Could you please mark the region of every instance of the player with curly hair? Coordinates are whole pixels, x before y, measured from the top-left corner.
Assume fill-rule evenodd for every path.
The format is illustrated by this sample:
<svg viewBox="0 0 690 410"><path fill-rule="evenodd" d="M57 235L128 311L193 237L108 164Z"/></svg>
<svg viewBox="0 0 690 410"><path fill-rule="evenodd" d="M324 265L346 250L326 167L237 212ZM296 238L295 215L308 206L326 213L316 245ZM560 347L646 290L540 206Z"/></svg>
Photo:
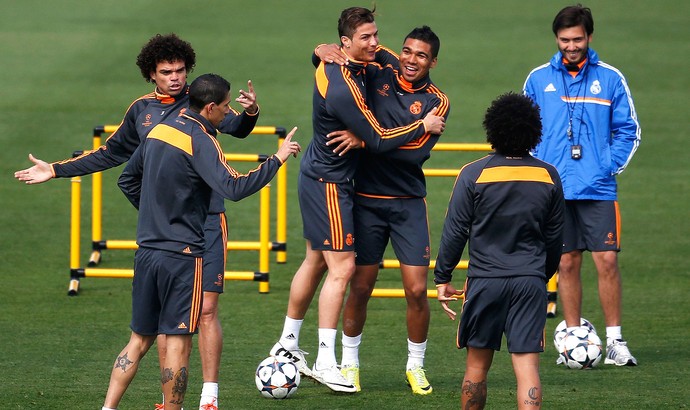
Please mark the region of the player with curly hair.
<svg viewBox="0 0 690 410"><path fill-rule="evenodd" d="M516 398L519 409L541 409L542 393L539 372L539 353L543 351L543 337L546 318L546 283L556 271L561 254L564 206L563 191L558 173L554 167L528 154L540 141L541 127L539 108L527 97L509 92L497 98L487 110L483 124L495 153L464 166L460 171L448 207L434 273L439 302L448 316L454 320L457 314L447 305L458 298L458 291L451 283L452 273L459 262L465 246L469 240L469 264L464 292L465 297L457 337L457 348L467 348L466 368L461 391L462 408L483 409L487 399L487 377L495 351L499 350L504 332L517 380Z"/></svg>
<svg viewBox="0 0 690 410"><path fill-rule="evenodd" d="M173 34L155 34L143 47L135 60L145 81L155 84L154 90L132 102L119 126L98 149L86 151L78 157L50 163L34 158L30 153L29 158L35 165L27 169L15 172L15 178L28 184L38 184L54 178L64 178L90 174L120 165L128 160L149 132L159 123L170 117L177 117L188 109L189 103L187 77L196 64L196 55L190 43ZM205 227L206 251L204 256L203 281L204 301L200 320L199 349L201 356L204 385L200 405L212 410L217 404L219 371L222 348L222 330L218 315L218 297L223 291L227 241L227 226L224 201L220 195L213 195ZM235 99L245 110L241 113L231 108L229 113L218 126L220 132L239 138L244 138L250 134L257 122L259 111L253 86L249 80L248 91L239 90L239 97ZM158 341L159 357L162 363L166 353L164 335Z"/></svg>

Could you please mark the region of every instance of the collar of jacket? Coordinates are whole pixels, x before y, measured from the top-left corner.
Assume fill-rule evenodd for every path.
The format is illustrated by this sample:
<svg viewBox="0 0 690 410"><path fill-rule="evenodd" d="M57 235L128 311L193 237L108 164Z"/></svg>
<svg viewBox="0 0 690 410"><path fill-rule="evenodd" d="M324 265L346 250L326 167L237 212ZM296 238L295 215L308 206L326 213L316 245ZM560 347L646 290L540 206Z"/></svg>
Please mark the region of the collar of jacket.
<svg viewBox="0 0 690 410"><path fill-rule="evenodd" d="M565 67L562 63L563 56L560 50L550 59L550 65L557 70L561 70L567 72ZM583 69L587 66L591 65L595 65L599 63L599 58L597 53L590 47L587 54L587 62L583 68Z"/></svg>
<svg viewBox="0 0 690 410"><path fill-rule="evenodd" d="M188 109L179 115L184 118L190 119L198 123L203 129L207 133L215 137L217 134L217 130L209 120L208 120L200 114L190 109Z"/></svg>
<svg viewBox="0 0 690 410"><path fill-rule="evenodd" d="M348 58L348 62L346 66L349 69L354 72L360 72L365 69L368 64L368 62L353 59L350 55L345 52L341 46L341 52Z"/></svg>
<svg viewBox="0 0 690 410"><path fill-rule="evenodd" d="M419 91L426 88L430 82L430 78L428 74L421 79L413 83L406 81L398 71L397 80L399 87L403 90L407 92L412 93Z"/></svg>
<svg viewBox="0 0 690 410"><path fill-rule="evenodd" d="M171 104L186 96L189 90L189 85L185 83L185 85L181 92L176 96L172 96L160 92L157 87L154 91L157 100L158 100L163 104Z"/></svg>

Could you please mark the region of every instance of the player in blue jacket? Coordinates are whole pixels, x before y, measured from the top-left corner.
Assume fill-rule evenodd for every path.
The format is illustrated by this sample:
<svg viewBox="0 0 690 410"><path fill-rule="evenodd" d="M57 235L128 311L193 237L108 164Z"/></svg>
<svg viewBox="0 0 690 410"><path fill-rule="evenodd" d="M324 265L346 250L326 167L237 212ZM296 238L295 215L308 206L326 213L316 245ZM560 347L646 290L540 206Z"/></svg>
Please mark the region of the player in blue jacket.
<svg viewBox="0 0 690 410"><path fill-rule="evenodd" d="M620 215L618 206L616 176L626 168L638 148L641 132L629 87L623 75L615 68L599 60L597 53L588 47L594 30L593 18L589 8L578 5L563 8L556 16L552 26L559 50L548 63L534 69L528 76L524 85L524 94L532 98L540 107L543 126L542 142L532 151L534 156L552 164L558 169L562 181L566 203L566 219L563 253L559 268L558 284L565 318L568 328L580 326L582 290L580 274L583 250L590 250L599 276L598 284L600 300L605 318L607 343L605 364L636 366L637 360L630 354L621 332L621 307L622 287L617 255L620 250Z"/></svg>

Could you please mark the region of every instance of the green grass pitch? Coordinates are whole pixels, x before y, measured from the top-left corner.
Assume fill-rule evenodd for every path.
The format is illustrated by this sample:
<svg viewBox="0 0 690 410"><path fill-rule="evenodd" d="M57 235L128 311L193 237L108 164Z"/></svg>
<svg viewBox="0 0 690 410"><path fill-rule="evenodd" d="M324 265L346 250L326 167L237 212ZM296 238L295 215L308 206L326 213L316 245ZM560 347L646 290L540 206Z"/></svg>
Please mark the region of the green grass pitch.
<svg viewBox="0 0 690 410"><path fill-rule="evenodd" d="M0 90L0 279L0 409L92 409L101 407L114 357L129 338L130 280L83 278L79 297L66 296L69 274L69 180L57 180L38 186L24 186L13 179L13 171L28 166L27 153L49 161L61 159L90 146L93 126L118 123L131 100L152 90L142 81L134 58L151 35L174 31L194 45L199 62L189 78L211 71L231 79L234 94L253 80L261 108L260 125L299 126L297 138L305 147L310 138L313 73L309 55L316 43L337 41L336 22L341 9L354 5L371 6L372 2L281 0L193 2L176 0L154 1L0 0L0 51L3 81ZM675 409L689 407L690 271L688 267L690 182L688 117L690 10L688 1L585 1L593 10L596 24L593 45L603 60L621 69L629 82L643 131L642 143L630 166L619 178L623 229L620 262L624 280L624 334L640 364L637 368L600 367L592 371L569 371L556 367L551 335L561 316L547 322L547 345L541 364L545 409ZM253 372L281 332L291 278L305 251L296 196L297 161L290 162L288 263L271 263L271 293L261 296L254 282L228 282L219 306L225 336L219 400L224 409L302 409L401 408L457 408L466 353L454 348L456 323L448 320L434 299L426 367L435 392L427 397L413 397L403 380L406 356L405 303L402 299L372 299L361 352L363 392L353 396L333 395L328 389L305 380L294 397L283 402L261 398L254 385ZM509 90L519 91L529 70L547 61L556 49L550 27L554 14L569 1L377 0L380 41L396 50L412 27L428 24L441 36L440 60L431 77L451 99L451 114L442 142L483 142L481 115L494 97ZM121 168L104 173L104 238L133 239L137 215L114 185ZM119 408L148 409L161 399L155 348L146 359ZM488 409L515 408L515 381L506 349L498 353L489 376ZM231 240L250 240L257 234L256 197L227 205ZM443 216L453 181L448 178L429 179L429 202L433 252L438 244ZM597 299L595 270L589 260L584 266L584 315L603 333L604 323ZM274 153L274 138L258 136L241 141L220 137L226 152ZM481 153L434 153L428 167L458 168ZM201 388L200 362L197 350L193 352L186 408L195 408ZM316 353L316 303L306 318L300 347ZM227 269L257 270L256 252L231 252ZM132 251L104 251L102 267L131 268ZM84 201L82 261L89 257L90 206ZM400 287L398 272L385 269L378 280L381 287ZM85 199L90 193L90 176L82 182ZM456 284L465 279L462 271L456 272Z"/></svg>

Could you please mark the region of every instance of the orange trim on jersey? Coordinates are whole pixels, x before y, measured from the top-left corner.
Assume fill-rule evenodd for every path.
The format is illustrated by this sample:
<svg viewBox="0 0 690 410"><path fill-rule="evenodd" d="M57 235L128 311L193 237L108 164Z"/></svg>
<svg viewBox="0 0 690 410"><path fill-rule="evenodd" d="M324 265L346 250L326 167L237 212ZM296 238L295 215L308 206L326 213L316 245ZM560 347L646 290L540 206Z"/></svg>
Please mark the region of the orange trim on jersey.
<svg viewBox="0 0 690 410"><path fill-rule="evenodd" d="M166 124L159 124L152 129L148 134L147 139L155 139L161 141L179 149L191 156L193 155L192 142L191 136Z"/></svg>
<svg viewBox="0 0 690 410"><path fill-rule="evenodd" d="M449 100L447 96L439 89L435 85L431 85L427 92L435 94L439 98L441 102L438 108L436 115L444 116L448 113L449 107Z"/></svg>
<svg viewBox="0 0 690 410"><path fill-rule="evenodd" d="M224 262L223 264L224 270L227 263L227 249L228 235L227 220L225 212L222 212L219 214L220 218L220 222L221 234L223 245L223 256ZM224 290L225 281L223 280L222 290Z"/></svg>
<svg viewBox="0 0 690 410"><path fill-rule="evenodd" d="M429 140L431 136L431 134L426 132L423 136L404 145L399 147L398 149L407 150L411 150L418 149L424 146Z"/></svg>
<svg viewBox="0 0 690 410"><path fill-rule="evenodd" d="M201 128L214 145L216 149L219 160L226 169L231 176L236 179L240 177L248 175L255 172L263 166L263 163L256 168L251 170L246 174L242 174L230 166L225 159L225 155L221 146L217 139L212 135L208 133L208 132L202 123L196 119L187 115L183 115L184 117L197 123Z"/></svg>
<svg viewBox="0 0 690 410"><path fill-rule="evenodd" d="M63 160L51 163L51 170L52 168L52 164L66 164L80 159L100 150L107 150L105 143L96 149L92 150L87 150L83 151L81 155ZM156 94L153 92L140 97L133 101L127 109L126 112L137 102L141 100L148 99L156 99ZM106 138L106 142L116 134L119 130L123 123L124 122L120 122L115 130L112 134ZM54 169L53 172L53 177L54 175Z"/></svg>
<svg viewBox="0 0 690 410"><path fill-rule="evenodd" d="M195 260L195 268L194 277L192 298L191 302L189 324L190 322L189 333L195 333L198 326L201 310L203 297L202 288L202 281L203 259L198 256Z"/></svg>
<svg viewBox="0 0 690 410"><path fill-rule="evenodd" d="M384 129L379 123L373 114L369 109L364 98L361 93L355 81L352 77L350 70L345 66L341 66L341 72L346 85L347 85L354 100L358 108L381 139L388 139L398 137L408 133L422 125L423 127L423 120L418 120L405 126L388 129Z"/></svg>
<svg viewBox="0 0 690 410"><path fill-rule="evenodd" d="M480 175L476 182L477 184L484 183L490 183L514 181L535 182L541 182L551 184L553 184L553 181L547 170L543 168L528 166L498 166L500 167L485 168Z"/></svg>
<svg viewBox="0 0 690 410"><path fill-rule="evenodd" d="M322 61L317 68L315 72L315 80L318 91L322 98L326 98L329 81L325 73L325 65Z"/></svg>
<svg viewBox="0 0 690 410"><path fill-rule="evenodd" d="M612 101L610 100L591 97L573 97L561 96L561 100L567 103L592 103L600 105L609 106L611 105Z"/></svg>
<svg viewBox="0 0 690 410"><path fill-rule="evenodd" d="M440 102L437 107L438 109L435 115L442 116L446 116L449 110L449 102L448 97L435 86L434 85L430 85L426 92L434 94L439 98ZM426 132L423 136L398 148L400 149L407 150L418 149L422 147L430 140L431 134Z"/></svg>
<svg viewBox="0 0 690 410"><path fill-rule="evenodd" d="M339 250L343 249L343 232L341 212L340 210L338 198L337 185L333 183L326 183L326 196L328 216L331 233L331 245L334 250Z"/></svg>
<svg viewBox="0 0 690 410"><path fill-rule="evenodd" d="M621 239L621 221L619 205L617 199L616 201L615 199L614 204L616 223L616 242L617 240L616 246L619 250L620 249Z"/></svg>
<svg viewBox="0 0 690 410"><path fill-rule="evenodd" d="M362 193L357 192L356 195L365 197L369 198L380 199L402 199L415 198L412 196L393 196L377 195Z"/></svg>

